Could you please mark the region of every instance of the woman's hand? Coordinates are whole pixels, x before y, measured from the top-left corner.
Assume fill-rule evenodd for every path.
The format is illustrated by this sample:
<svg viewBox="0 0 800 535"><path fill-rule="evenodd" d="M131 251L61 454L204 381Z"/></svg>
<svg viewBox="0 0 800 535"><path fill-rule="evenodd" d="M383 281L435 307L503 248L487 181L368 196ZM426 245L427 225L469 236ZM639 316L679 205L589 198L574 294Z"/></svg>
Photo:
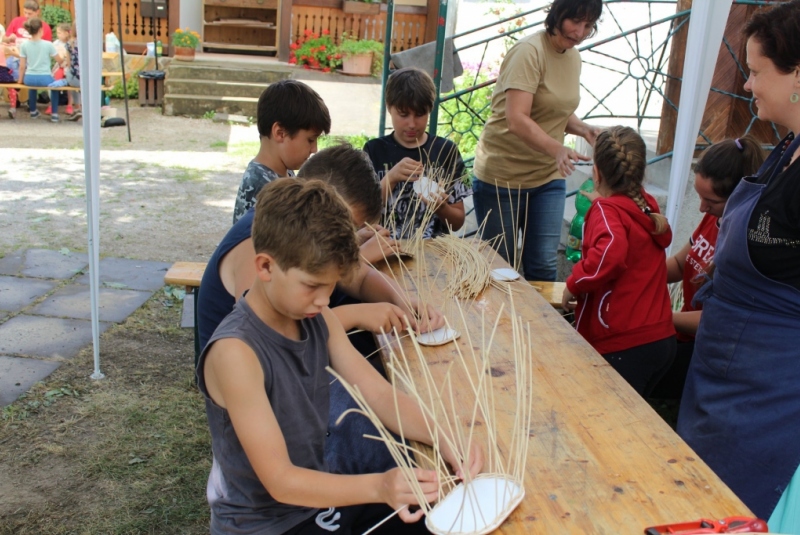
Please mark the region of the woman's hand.
<svg viewBox="0 0 800 535"><path fill-rule="evenodd" d="M381 500L395 510L403 508L397 515L405 522L410 523L417 522L424 514L424 509L418 509L415 513L410 512L408 507L402 507L412 505L418 505L419 503L409 484L405 479L400 468L395 468L385 472L382 476L379 492ZM438 498L439 483L435 471L414 468L413 472L420 487L427 503L431 503Z"/></svg>
<svg viewBox="0 0 800 535"><path fill-rule="evenodd" d="M562 296L562 309L567 312L571 312L575 310L577 302L576 296L574 296L566 287Z"/></svg>
<svg viewBox="0 0 800 535"><path fill-rule="evenodd" d="M579 160L584 161L590 161L591 158L579 153L573 149L563 145L554 156L557 166L561 176L566 177L571 175L575 168L574 163Z"/></svg>
<svg viewBox="0 0 800 535"><path fill-rule="evenodd" d="M582 136L593 148L595 144L597 137L602 129L599 127L586 124L586 130Z"/></svg>

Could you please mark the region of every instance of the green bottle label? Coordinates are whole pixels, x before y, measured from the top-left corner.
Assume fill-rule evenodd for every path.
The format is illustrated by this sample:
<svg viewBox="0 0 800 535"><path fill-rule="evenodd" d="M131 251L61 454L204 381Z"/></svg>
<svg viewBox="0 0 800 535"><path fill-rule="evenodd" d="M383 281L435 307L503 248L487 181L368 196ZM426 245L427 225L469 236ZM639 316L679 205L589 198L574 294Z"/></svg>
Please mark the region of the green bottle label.
<svg viewBox="0 0 800 535"><path fill-rule="evenodd" d="M579 238L570 234L567 238L567 247L577 251L581 249L582 240Z"/></svg>

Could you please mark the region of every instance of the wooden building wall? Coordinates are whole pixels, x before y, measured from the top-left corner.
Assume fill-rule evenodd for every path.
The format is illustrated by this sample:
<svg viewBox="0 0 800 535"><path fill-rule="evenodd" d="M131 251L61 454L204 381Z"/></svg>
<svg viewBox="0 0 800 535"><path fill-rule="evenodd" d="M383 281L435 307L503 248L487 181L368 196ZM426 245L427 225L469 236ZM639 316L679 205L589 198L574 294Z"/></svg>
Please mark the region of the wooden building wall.
<svg viewBox="0 0 800 535"><path fill-rule="evenodd" d="M730 48L724 42L721 44L712 82L712 87L737 95L745 96L748 100L735 99L728 95L713 91L709 95L701 125L701 130L713 143L728 138L734 138L743 135L752 119L749 100L750 95L743 88L748 71L746 67L746 42L742 35L742 31L746 23L756 10L764 8L749 5L732 5L724 35ZM677 78L682 78L689 24L685 24L673 38L671 49L668 70L670 77L667 82L665 92L667 99L679 107L681 83ZM678 112L665 100L662 110L657 149L658 155L672 151ZM767 145L778 142L770 124L757 120L749 132ZM679 0L677 10L681 11L691 7L692 0ZM698 135L697 144L704 145L708 142ZM780 130L780 134L784 135L786 131ZM732 56L731 49L737 57Z"/></svg>

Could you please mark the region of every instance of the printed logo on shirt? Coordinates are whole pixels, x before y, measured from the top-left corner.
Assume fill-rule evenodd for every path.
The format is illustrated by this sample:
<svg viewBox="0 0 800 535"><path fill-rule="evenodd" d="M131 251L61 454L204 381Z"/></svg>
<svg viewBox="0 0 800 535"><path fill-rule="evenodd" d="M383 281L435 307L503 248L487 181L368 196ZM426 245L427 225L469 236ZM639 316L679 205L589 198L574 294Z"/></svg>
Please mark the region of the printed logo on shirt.
<svg viewBox="0 0 800 535"><path fill-rule="evenodd" d="M332 507L327 510L318 514L315 521L318 526L324 530L332 532L336 531L340 528L340 524L333 524L341 518L341 513L335 511L335 508Z"/></svg>
<svg viewBox="0 0 800 535"><path fill-rule="evenodd" d="M687 257L687 261L698 274L705 274L706 269L713 259L715 248L701 233L696 239L691 242L691 252Z"/></svg>

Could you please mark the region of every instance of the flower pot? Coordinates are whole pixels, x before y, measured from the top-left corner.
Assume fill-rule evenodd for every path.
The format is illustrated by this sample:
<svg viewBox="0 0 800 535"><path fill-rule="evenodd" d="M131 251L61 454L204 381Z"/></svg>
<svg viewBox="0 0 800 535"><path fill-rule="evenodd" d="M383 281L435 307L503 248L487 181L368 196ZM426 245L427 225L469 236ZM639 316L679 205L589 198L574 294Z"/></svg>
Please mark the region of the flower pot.
<svg viewBox="0 0 800 535"><path fill-rule="evenodd" d="M350 0L344 0L342 7L343 12L351 14L370 14L374 15L380 13L380 3L376 2L373 3Z"/></svg>
<svg viewBox="0 0 800 535"><path fill-rule="evenodd" d="M174 49L174 59L182 61L193 61L195 58L195 48L175 46Z"/></svg>
<svg viewBox="0 0 800 535"><path fill-rule="evenodd" d="M367 76L371 75L371 70L373 57L373 53L369 53L345 56L342 59L342 73L344 74L358 76Z"/></svg>

